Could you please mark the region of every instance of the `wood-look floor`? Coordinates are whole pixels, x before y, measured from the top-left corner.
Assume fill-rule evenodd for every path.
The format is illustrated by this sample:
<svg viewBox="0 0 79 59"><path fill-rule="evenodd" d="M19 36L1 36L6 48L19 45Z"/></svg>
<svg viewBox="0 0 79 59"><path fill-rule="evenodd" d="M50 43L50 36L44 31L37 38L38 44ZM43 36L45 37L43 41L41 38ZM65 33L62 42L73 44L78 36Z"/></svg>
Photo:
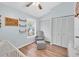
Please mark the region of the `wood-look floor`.
<svg viewBox="0 0 79 59"><path fill-rule="evenodd" d="M47 48L43 50L37 50L36 44L34 43L33 43L29 45L19 49L20 51L24 53L27 57L67 57L67 49L56 45L51 45L47 44Z"/></svg>

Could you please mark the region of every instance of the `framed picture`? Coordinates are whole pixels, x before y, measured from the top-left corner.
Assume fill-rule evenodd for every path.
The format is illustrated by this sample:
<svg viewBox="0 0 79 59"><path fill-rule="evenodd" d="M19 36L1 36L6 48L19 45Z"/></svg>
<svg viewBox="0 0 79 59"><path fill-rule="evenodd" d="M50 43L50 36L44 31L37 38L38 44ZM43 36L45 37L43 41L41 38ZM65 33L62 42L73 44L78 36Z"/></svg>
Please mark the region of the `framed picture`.
<svg viewBox="0 0 79 59"><path fill-rule="evenodd" d="M5 26L18 26L18 19L7 17L5 17Z"/></svg>
<svg viewBox="0 0 79 59"><path fill-rule="evenodd" d="M35 24L34 26L35 22L35 21L31 19L27 19L27 23L26 21L27 25L27 27L28 33L27 31L28 35L28 36L32 36L35 35Z"/></svg>

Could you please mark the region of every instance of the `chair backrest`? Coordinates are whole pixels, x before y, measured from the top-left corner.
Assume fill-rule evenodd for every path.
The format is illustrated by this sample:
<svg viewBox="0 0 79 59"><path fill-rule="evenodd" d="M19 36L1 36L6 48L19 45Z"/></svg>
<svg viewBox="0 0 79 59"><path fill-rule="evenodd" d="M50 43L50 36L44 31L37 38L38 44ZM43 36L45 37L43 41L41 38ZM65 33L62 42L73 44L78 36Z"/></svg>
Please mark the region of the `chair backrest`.
<svg viewBox="0 0 79 59"><path fill-rule="evenodd" d="M37 44L37 41L44 41L45 39L44 40L44 35L43 31L37 31L36 34L35 41Z"/></svg>
<svg viewBox="0 0 79 59"><path fill-rule="evenodd" d="M36 33L38 37L39 35L40 37L44 36L44 32L43 31L39 31Z"/></svg>

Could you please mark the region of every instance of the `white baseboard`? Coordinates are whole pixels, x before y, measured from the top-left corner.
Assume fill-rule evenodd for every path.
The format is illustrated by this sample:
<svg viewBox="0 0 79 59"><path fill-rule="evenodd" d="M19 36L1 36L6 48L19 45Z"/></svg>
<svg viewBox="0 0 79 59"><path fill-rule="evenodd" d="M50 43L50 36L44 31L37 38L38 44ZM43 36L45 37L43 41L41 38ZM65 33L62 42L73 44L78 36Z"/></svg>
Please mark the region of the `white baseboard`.
<svg viewBox="0 0 79 59"><path fill-rule="evenodd" d="M23 47L33 43L35 41L32 41L32 42L24 44L18 47L18 49L22 48Z"/></svg>
<svg viewBox="0 0 79 59"><path fill-rule="evenodd" d="M34 41L35 43L35 41L34 37L28 37L27 39L32 41L29 42L28 40L28 43L26 43L18 47L18 49L30 44L32 44Z"/></svg>

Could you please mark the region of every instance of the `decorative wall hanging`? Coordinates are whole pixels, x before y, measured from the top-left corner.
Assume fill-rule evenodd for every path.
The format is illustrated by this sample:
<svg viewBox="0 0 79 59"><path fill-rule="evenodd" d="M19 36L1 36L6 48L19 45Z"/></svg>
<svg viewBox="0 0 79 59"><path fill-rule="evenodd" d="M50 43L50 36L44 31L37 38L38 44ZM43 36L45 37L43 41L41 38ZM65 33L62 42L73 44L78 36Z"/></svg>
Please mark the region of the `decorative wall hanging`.
<svg viewBox="0 0 79 59"><path fill-rule="evenodd" d="M34 36L35 34L35 21L31 19L23 19L19 18L19 32L22 33L26 33L28 37L29 36Z"/></svg>
<svg viewBox="0 0 79 59"><path fill-rule="evenodd" d="M19 24L19 27L26 27L26 24Z"/></svg>
<svg viewBox="0 0 79 59"><path fill-rule="evenodd" d="M21 33L25 33L26 31L26 29L22 30L20 28L19 32Z"/></svg>
<svg viewBox="0 0 79 59"><path fill-rule="evenodd" d="M26 23L26 19L24 19L24 20L19 18L19 32L22 33L26 33L26 25L27 27Z"/></svg>
<svg viewBox="0 0 79 59"><path fill-rule="evenodd" d="M34 20L28 19L27 20L26 24L27 22L27 29L28 33L27 31L28 36L32 36L35 35L35 25L33 24L35 24Z"/></svg>
<svg viewBox="0 0 79 59"><path fill-rule="evenodd" d="M20 21L26 22L27 20L26 19L24 20L19 18L19 22Z"/></svg>
<svg viewBox="0 0 79 59"><path fill-rule="evenodd" d="M5 26L18 26L18 19L13 18L5 17Z"/></svg>

